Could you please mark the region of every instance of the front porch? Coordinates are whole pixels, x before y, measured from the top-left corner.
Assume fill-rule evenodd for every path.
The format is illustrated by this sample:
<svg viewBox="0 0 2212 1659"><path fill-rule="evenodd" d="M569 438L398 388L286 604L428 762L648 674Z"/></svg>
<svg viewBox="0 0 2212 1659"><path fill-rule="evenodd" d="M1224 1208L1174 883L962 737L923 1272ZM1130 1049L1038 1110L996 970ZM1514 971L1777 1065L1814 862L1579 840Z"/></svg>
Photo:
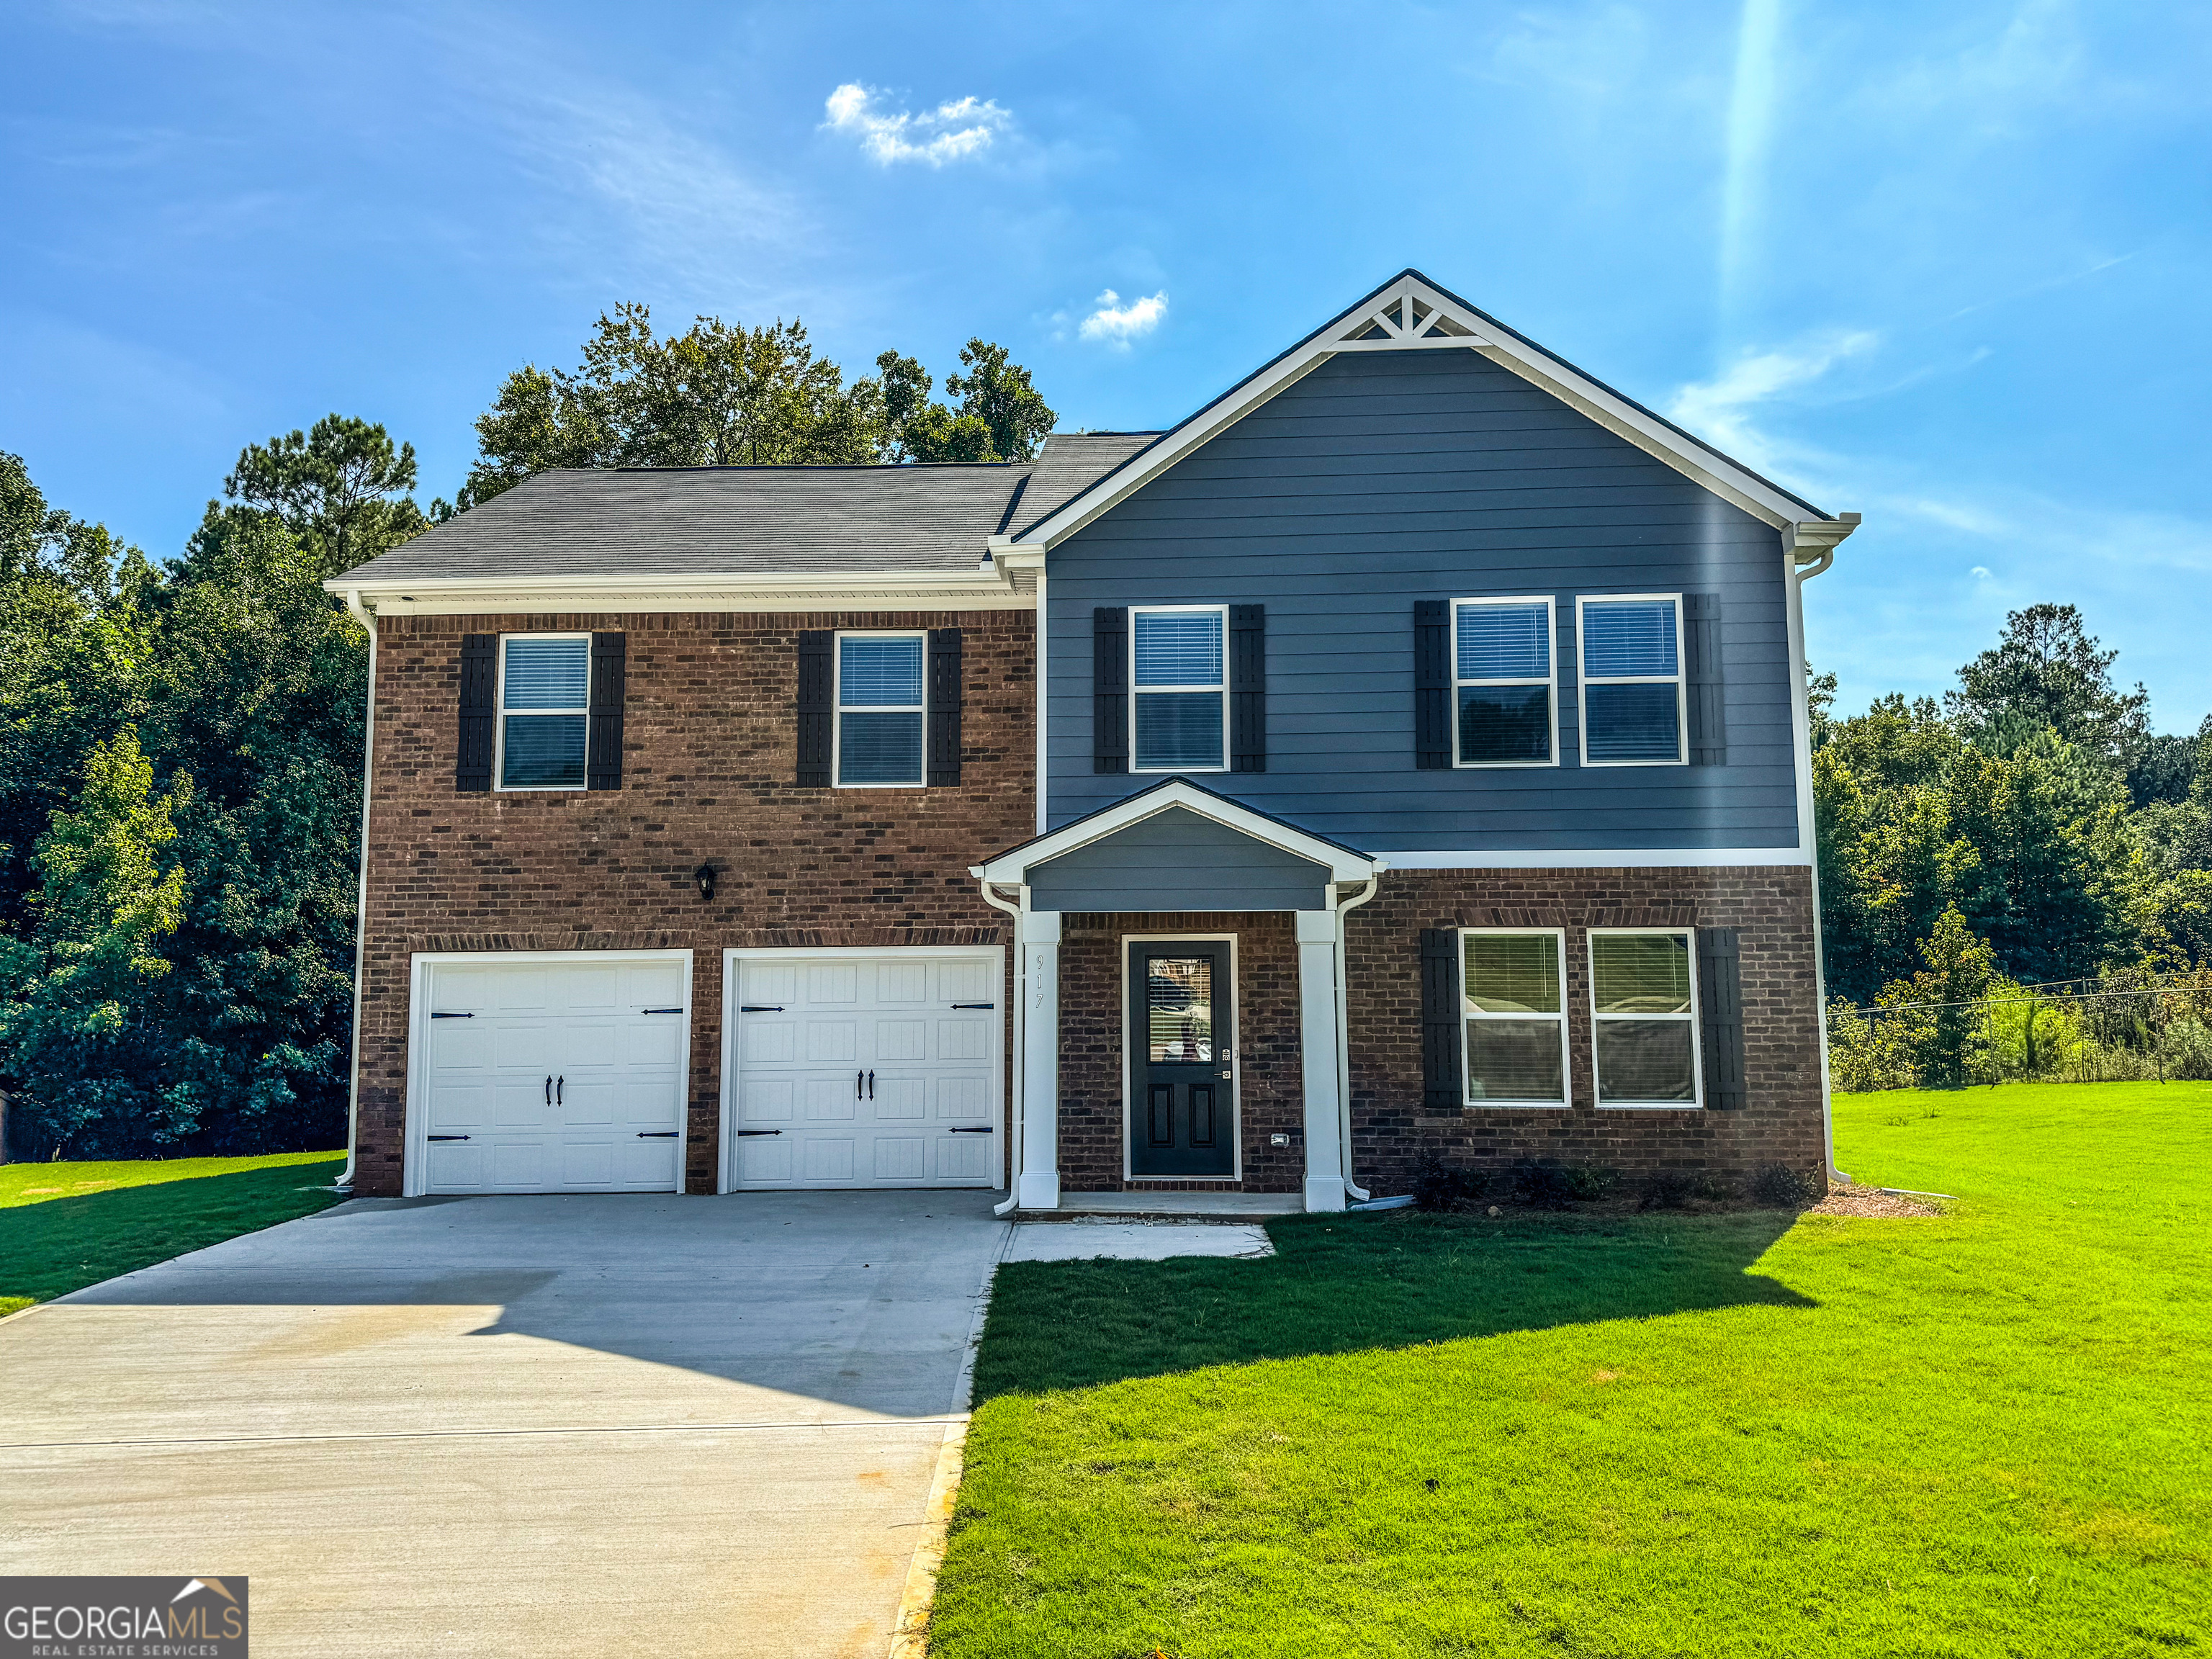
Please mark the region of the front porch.
<svg viewBox="0 0 2212 1659"><path fill-rule="evenodd" d="M1025 1212L1227 1216L1338 1210L1365 1194L1350 1183L1342 961L1344 913L1370 898L1384 864L1177 777L975 867L987 900L1014 918L1017 968L1012 1206Z"/></svg>

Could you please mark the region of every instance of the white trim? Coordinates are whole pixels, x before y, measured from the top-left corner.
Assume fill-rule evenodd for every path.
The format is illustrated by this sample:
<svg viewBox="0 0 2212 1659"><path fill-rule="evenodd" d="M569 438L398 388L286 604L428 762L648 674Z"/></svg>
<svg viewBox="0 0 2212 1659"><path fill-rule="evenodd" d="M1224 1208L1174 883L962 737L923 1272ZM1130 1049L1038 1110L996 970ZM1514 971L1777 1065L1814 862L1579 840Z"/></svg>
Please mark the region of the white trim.
<svg viewBox="0 0 2212 1659"><path fill-rule="evenodd" d="M1561 763L1559 727L1559 656L1554 595L1457 598L1450 603L1451 732L1453 769L1494 769L1504 768L1559 767ZM1462 758L1460 727L1462 690L1469 686L1547 686L1549 721L1549 757L1546 760L1468 761ZM1462 674L1458 655L1460 610L1464 606L1489 607L1540 605L1544 607L1546 659L1549 672L1547 678L1471 678Z"/></svg>
<svg viewBox="0 0 2212 1659"><path fill-rule="evenodd" d="M1210 775L1231 770L1230 678L1231 666L1228 605L1224 604L1131 605L1127 610L1127 659L1125 670L1128 703L1127 741L1130 775ZM1141 615L1209 614L1218 616L1220 625L1220 678L1214 685L1182 684L1139 688L1137 682L1137 623ZM1138 708L1140 696L1187 693L1213 695L1220 697L1220 763L1204 767L1179 763L1150 766L1140 764L1138 741Z"/></svg>
<svg viewBox="0 0 2212 1659"><path fill-rule="evenodd" d="M684 1037L679 1064L678 1128L674 1193L685 1191L690 1115L690 1069L694 1009L693 951L688 949L473 951L443 953L416 952L410 955L407 1077L404 1110L402 1196L424 1195L427 1123L422 1096L428 1081L423 1073L428 1051L430 1006L428 997L430 972L437 967L550 963L678 961L684 966Z"/></svg>
<svg viewBox="0 0 2212 1659"><path fill-rule="evenodd" d="M1601 1109L1640 1111L1688 1111L1704 1109L1697 930L1688 927L1589 927L1585 929L1587 985L1591 1018L1593 1105ZM1692 1097L1689 1101L1608 1102L1603 1099L1596 1036L1599 1023L1647 1022L1686 1023L1690 1030ZM1677 936L1686 939L1690 1006L1686 1013L1602 1014L1597 1009L1594 944L1600 936Z"/></svg>
<svg viewBox="0 0 2212 1659"><path fill-rule="evenodd" d="M1047 574L1041 556L1036 560L1034 598L1036 601L1033 716L1035 720L1034 779L1035 834L1043 835L1048 828L1047 796L1049 775L1049 703L1048 658L1049 611L1046 596Z"/></svg>
<svg viewBox="0 0 2212 1659"><path fill-rule="evenodd" d="M764 574L515 574L486 577L389 576L376 573L366 580L325 581L325 590L342 596L349 592L393 615L472 615L594 612L744 612L773 613L869 611L1023 610L1035 607L1035 594L1012 589L996 573L879 573L860 575L787 572Z"/></svg>
<svg viewBox="0 0 2212 1659"><path fill-rule="evenodd" d="M1122 1079L1123 1110L1123 1178L1125 1182L1203 1182L1216 1186L1237 1185L1243 1181L1242 1131L1242 1009L1240 994L1237 934L1185 932L1125 933L1119 936L1121 991L1118 1015L1123 1053ZM1232 1173L1225 1176L1138 1176L1133 1173L1134 1057L1129 1037L1131 1020L1129 966L1132 945L1149 941L1206 943L1226 942L1229 946L1231 1026L1235 1039L1230 1048L1232 1093ZM1215 1022L1217 1058L1220 1022Z"/></svg>
<svg viewBox="0 0 2212 1659"><path fill-rule="evenodd" d="M1470 349L1553 395L1632 444L1777 529L1826 523L1799 501L1731 461L1435 289L1417 273L1407 271L1368 295L1268 366L1166 434L1133 462L1103 478L1017 538L1017 545L1054 547L1339 352L1418 349ZM1411 330L1382 323L1380 313L1401 303L1427 309ZM1377 325L1391 337L1372 342L1349 338Z"/></svg>
<svg viewBox="0 0 2212 1659"><path fill-rule="evenodd" d="M494 723L493 788L495 793L571 793L588 790L592 634L565 629L500 634L495 666ZM586 744L585 778L574 784L509 785L504 781L504 750L505 725L508 712L506 703L506 657L508 641L515 639L539 641L580 640L585 646L586 695L583 705L575 708L520 710L519 717L580 718L585 721Z"/></svg>
<svg viewBox="0 0 2212 1659"><path fill-rule="evenodd" d="M364 755L356 896L356 961L354 978L349 1079L347 1161L334 1186L350 1190L356 1169L363 999L367 969L368 906L378 645L376 617L364 605L357 590L348 590L344 595L348 610L368 634L367 690L364 733Z"/></svg>
<svg viewBox="0 0 2212 1659"><path fill-rule="evenodd" d="M969 869L970 876L1001 885L1024 885L1024 903L1027 908L1026 872L1030 866L1065 855L1166 811L1182 807L1264 843L1329 868L1332 882L1362 882L1390 866L1387 861L1352 853L1182 781L1155 787Z"/></svg>
<svg viewBox="0 0 2212 1659"><path fill-rule="evenodd" d="M840 788L920 788L927 787L929 734L928 726L929 640L927 629L836 629L832 636L831 787ZM921 718L921 735L918 746L918 776L911 781L847 782L842 779L842 714L849 710L842 700L842 644L847 638L915 640L921 649L921 700L916 705L852 705L849 712L916 713Z"/></svg>
<svg viewBox="0 0 2212 1659"><path fill-rule="evenodd" d="M1686 766L1688 762L1684 627L1684 595L1678 592L1579 594L1577 599L1577 647L1579 763L1583 767L1622 767ZM1595 679L1589 671L1584 618L1589 606L1635 602L1672 604L1674 617L1676 669L1673 676L1595 676L1595 683L1601 685L1672 684L1674 689L1677 720L1677 755L1673 761L1645 759L1594 760L1590 755L1588 733L1589 692Z"/></svg>
<svg viewBox="0 0 2212 1659"><path fill-rule="evenodd" d="M737 1192L735 1168L739 1070L737 1046L739 979L737 965L747 960L970 960L991 963L1002 995L1006 994L1006 956L1005 946L729 947L723 950L722 1024L720 1045L721 1085L718 1126L717 1194ZM994 1028L993 1052L988 1062L994 1100L994 1132L1000 1136L998 1162L1001 1173L1007 1171L1009 1143L1005 1073L1006 1036L1010 1010L1001 1006ZM1000 1190L1000 1183L995 1180L988 1190Z"/></svg>
<svg viewBox="0 0 2212 1659"><path fill-rule="evenodd" d="M1598 870L1745 867L1793 867L1807 866L1810 858L1801 847L1699 849L1626 849L1389 851L1387 867L1400 870Z"/></svg>
<svg viewBox="0 0 2212 1659"><path fill-rule="evenodd" d="M1565 927L1459 927L1458 980L1461 990L1462 1105L1468 1109L1559 1110L1571 1109L1573 1103L1570 1036L1571 1000L1565 951L1567 931ZM1471 1093L1472 1079L1468 1027L1475 1021L1553 1019L1559 1027L1562 1073L1562 1097L1558 1100L1527 1100L1475 1099ZM1470 936L1495 937L1548 936L1553 939L1559 1007L1556 1013L1496 1013L1472 1009L1466 983L1466 941Z"/></svg>

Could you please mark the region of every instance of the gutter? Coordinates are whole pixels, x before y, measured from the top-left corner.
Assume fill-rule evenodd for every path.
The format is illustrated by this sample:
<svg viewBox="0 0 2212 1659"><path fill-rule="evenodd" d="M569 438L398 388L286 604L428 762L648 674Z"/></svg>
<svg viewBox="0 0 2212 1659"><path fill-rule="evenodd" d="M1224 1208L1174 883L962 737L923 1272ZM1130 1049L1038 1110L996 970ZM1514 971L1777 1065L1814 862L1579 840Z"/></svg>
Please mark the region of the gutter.
<svg viewBox="0 0 2212 1659"><path fill-rule="evenodd" d="M1370 1193L1353 1182L1352 1125L1349 1085L1348 1004L1349 994L1346 939L1346 918L1350 911L1368 902L1376 895L1380 874L1389 866L1377 860L1376 876L1370 876L1360 891L1336 906L1334 949L1336 1000L1337 1044L1340 1159L1346 1196L1358 1202L1368 1201Z"/></svg>
<svg viewBox="0 0 2212 1659"><path fill-rule="evenodd" d="M994 1206L994 1216L1005 1218L1018 1206L1025 1121L1024 1083L1025 1066L1026 963L1022 933L1020 906L994 896L992 882L978 880L983 902L1012 917L1012 940L1014 969L1012 1074L1009 1106L1010 1147L1006 1167L1009 1196L1006 1201Z"/></svg>
<svg viewBox="0 0 2212 1659"><path fill-rule="evenodd" d="M1836 1164L1832 1129L1832 1079L1826 1027L1824 947L1825 934L1812 791L1808 695L1804 681L1802 586L1833 567L1837 547L1863 523L1862 514L1848 512L1830 521L1795 525L1784 536L1785 553L1796 565L1790 594L1800 649L1793 694L1793 709L1801 740L1802 797L1807 817L1803 835L1812 900L1825 1164L1830 1179L1850 1184L1852 1178Z"/></svg>
<svg viewBox="0 0 2212 1659"><path fill-rule="evenodd" d="M363 782L357 879L356 966L351 1030L346 1165L333 1186L349 1191L354 1184L357 1154L357 1124L360 1085L362 1016L365 982L370 808L378 640L374 614L364 605L359 588L349 588L343 595L347 611L367 632L369 647L364 733Z"/></svg>

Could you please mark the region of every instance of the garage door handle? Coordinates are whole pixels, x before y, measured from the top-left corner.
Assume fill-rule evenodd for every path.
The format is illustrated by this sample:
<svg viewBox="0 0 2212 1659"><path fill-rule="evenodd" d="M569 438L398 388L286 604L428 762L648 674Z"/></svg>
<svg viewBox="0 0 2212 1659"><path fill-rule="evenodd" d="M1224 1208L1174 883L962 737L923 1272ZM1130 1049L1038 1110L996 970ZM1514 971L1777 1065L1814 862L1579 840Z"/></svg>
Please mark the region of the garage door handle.
<svg viewBox="0 0 2212 1659"><path fill-rule="evenodd" d="M954 1010L991 1010L995 1008L995 1004L989 1002L981 1002L978 1003L957 1004L949 1005Z"/></svg>
<svg viewBox="0 0 2212 1659"><path fill-rule="evenodd" d="M555 1103L556 1106L562 1104L565 1085L565 1076L556 1078L555 1090Z"/></svg>
<svg viewBox="0 0 2212 1659"><path fill-rule="evenodd" d="M430 1134L426 1138L430 1141L435 1142L447 1141L465 1141L471 1138L466 1134Z"/></svg>
<svg viewBox="0 0 2212 1659"><path fill-rule="evenodd" d="M473 1018L472 1012L433 1012L430 1017L434 1019L453 1018Z"/></svg>
<svg viewBox="0 0 2212 1659"><path fill-rule="evenodd" d="M645 1014L649 1015L681 1013L683 1010L679 1007L667 1007L664 1008L647 1008L641 1011Z"/></svg>
<svg viewBox="0 0 2212 1659"><path fill-rule="evenodd" d="M779 1005L774 1006L742 1005L739 1011L744 1012L784 1012L783 1006Z"/></svg>
<svg viewBox="0 0 2212 1659"><path fill-rule="evenodd" d="M741 1129L736 1132L741 1137L780 1135L782 1132L779 1129Z"/></svg>
<svg viewBox="0 0 2212 1659"><path fill-rule="evenodd" d="M994 1132L992 1126L979 1126L975 1127L955 1127L949 1129L948 1133L989 1133Z"/></svg>
<svg viewBox="0 0 2212 1659"><path fill-rule="evenodd" d="M552 1095L553 1081L551 1074L548 1074L545 1079L544 1087L544 1103L550 1106L553 1103Z"/></svg>
<svg viewBox="0 0 2212 1659"><path fill-rule="evenodd" d="M636 1138L677 1138L680 1132L638 1132Z"/></svg>

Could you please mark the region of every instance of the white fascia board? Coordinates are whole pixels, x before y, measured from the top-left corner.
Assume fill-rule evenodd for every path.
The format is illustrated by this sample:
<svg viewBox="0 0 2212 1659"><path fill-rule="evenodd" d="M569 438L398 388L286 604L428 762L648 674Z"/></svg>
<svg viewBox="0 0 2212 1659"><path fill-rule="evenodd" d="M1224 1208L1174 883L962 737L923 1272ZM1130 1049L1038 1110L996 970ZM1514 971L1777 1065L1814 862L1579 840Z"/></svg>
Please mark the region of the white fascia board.
<svg viewBox="0 0 2212 1659"><path fill-rule="evenodd" d="M846 575L805 574L651 576L634 574L473 577L333 580L322 584L331 593L372 604L384 615L434 615L590 611L697 611L781 612L859 609L904 610L1030 609L1034 595L1012 591L996 574L975 573L935 572Z"/></svg>
<svg viewBox="0 0 2212 1659"><path fill-rule="evenodd" d="M1799 847L1705 849L1574 849L1561 851L1391 851L1388 866L1398 870L1583 870L1804 866L1811 861L1806 851Z"/></svg>
<svg viewBox="0 0 2212 1659"><path fill-rule="evenodd" d="M1319 330L1304 343L1171 431L1124 470L1109 475L1018 538L1015 544L1050 549L1338 352L1470 348L1566 403L1602 426L1778 530L1826 526L1806 506L1524 340L1492 325L1416 276L1398 277ZM1427 333L1381 339L1346 339L1344 334L1365 331L1370 317L1400 301L1420 303L1463 332Z"/></svg>
<svg viewBox="0 0 2212 1659"><path fill-rule="evenodd" d="M1272 847L1330 869L1332 882L1363 882L1391 866L1386 861L1355 854L1178 781L1131 798L969 870L979 880L1008 885L1025 884L1029 868L1067 854L1167 811L1182 808Z"/></svg>

